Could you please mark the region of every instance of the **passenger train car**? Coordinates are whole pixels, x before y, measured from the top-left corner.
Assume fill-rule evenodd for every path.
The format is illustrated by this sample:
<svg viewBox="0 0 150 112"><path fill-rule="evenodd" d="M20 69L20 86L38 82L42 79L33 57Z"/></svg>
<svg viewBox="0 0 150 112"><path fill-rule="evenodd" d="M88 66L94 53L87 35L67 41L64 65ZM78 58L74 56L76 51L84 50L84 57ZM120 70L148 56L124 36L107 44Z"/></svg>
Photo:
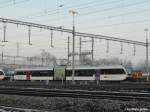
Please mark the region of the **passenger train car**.
<svg viewBox="0 0 150 112"><path fill-rule="evenodd" d="M1 68L0 71L0 80L4 80L5 78L5 74L3 70Z"/></svg>
<svg viewBox="0 0 150 112"><path fill-rule="evenodd" d="M75 67L75 73L74 80L94 80L109 81L119 81L126 80L126 79L128 76L128 74L126 70L123 66L101 66L99 67ZM72 69L71 67L67 67L66 70L66 80L72 80Z"/></svg>
<svg viewBox="0 0 150 112"><path fill-rule="evenodd" d="M89 66L79 66L74 68L75 71L74 78L75 81L93 81L97 80L102 81L122 81L127 79L128 75L127 71L126 70L123 66L101 66L97 67ZM16 69L14 77L14 80L60 80L71 81L72 79L72 67L57 67L53 68L54 67L46 69L45 68L33 69Z"/></svg>
<svg viewBox="0 0 150 112"><path fill-rule="evenodd" d="M54 68L38 68L30 69L32 68L28 69L27 68L25 69L16 69L15 72L14 76L14 80L53 80L53 74L54 76L53 69Z"/></svg>

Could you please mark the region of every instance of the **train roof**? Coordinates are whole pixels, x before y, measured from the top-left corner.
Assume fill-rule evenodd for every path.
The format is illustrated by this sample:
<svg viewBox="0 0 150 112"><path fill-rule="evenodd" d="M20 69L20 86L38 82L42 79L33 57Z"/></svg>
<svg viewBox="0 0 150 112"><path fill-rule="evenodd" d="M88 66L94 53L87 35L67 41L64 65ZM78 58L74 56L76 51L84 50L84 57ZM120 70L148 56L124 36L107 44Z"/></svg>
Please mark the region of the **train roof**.
<svg viewBox="0 0 150 112"><path fill-rule="evenodd" d="M35 71L40 70L53 70L53 67L49 67L51 68L23 68L15 69L15 71L26 71L30 70L31 71L32 70L33 71L37 70Z"/></svg>
<svg viewBox="0 0 150 112"><path fill-rule="evenodd" d="M125 68L121 65L111 65L107 66L75 66L75 69L113 69L120 68L124 69ZM65 68L69 70L70 69L72 69L72 66L68 66L70 67Z"/></svg>
<svg viewBox="0 0 150 112"><path fill-rule="evenodd" d="M75 66L76 71L78 69L119 69L117 68L125 69L124 66L120 65L108 65L104 66ZM15 71L22 71L35 70L53 70L54 68L55 67L50 67L48 68L23 68L15 69ZM72 69L72 66L67 66L66 69L68 70Z"/></svg>
<svg viewBox="0 0 150 112"><path fill-rule="evenodd" d="M4 71L3 72L5 71L1 68L0 67L0 71Z"/></svg>

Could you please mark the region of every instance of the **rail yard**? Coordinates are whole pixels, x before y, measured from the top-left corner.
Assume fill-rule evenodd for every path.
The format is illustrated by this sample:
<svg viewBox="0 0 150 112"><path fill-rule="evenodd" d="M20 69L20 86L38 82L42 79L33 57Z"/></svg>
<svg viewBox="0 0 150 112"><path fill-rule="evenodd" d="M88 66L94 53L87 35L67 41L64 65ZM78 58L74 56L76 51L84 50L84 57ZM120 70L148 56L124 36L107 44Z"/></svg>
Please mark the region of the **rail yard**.
<svg viewBox="0 0 150 112"><path fill-rule="evenodd" d="M63 85L46 85L46 83L32 82L15 82L7 83L9 82L2 83L1 81L0 88L0 104L2 104L9 107L9 106L13 106L14 108L21 107L23 108L25 112L28 110L26 109L31 109L36 112L41 111L65 111L73 111L74 107L75 109L76 107L77 111L85 112L89 110L91 111L95 110L99 111L101 110L105 111L109 109L109 110L114 111L128 111L134 109L136 110L149 111L150 94L149 93L149 83L122 83L124 84L113 83L107 84L109 83L105 83L98 85L91 85L93 86L87 85ZM137 85L141 85L142 87L137 88L136 89ZM32 99L32 103L30 102ZM10 110L14 110L16 109L12 109ZM122 87L124 86L125 88ZM12 102L17 102L15 103ZM11 108L7 109L8 110Z"/></svg>
<svg viewBox="0 0 150 112"><path fill-rule="evenodd" d="M0 0L0 112L150 112L150 71L149 50L150 44L149 40L150 6L150 0L68 0Z"/></svg>

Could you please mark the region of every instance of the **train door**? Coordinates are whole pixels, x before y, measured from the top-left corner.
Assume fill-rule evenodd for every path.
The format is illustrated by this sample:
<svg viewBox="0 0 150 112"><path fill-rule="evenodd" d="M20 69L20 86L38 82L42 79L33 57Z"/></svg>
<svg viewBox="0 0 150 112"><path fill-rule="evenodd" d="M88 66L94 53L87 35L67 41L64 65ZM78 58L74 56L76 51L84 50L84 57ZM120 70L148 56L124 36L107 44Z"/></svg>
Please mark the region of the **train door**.
<svg viewBox="0 0 150 112"><path fill-rule="evenodd" d="M100 79L100 71L101 70L97 69L95 71L95 78L97 85L99 83Z"/></svg>
<svg viewBox="0 0 150 112"><path fill-rule="evenodd" d="M60 81L66 80L65 77L65 71L66 67L55 67L54 70L54 80L62 80Z"/></svg>
<svg viewBox="0 0 150 112"><path fill-rule="evenodd" d="M26 80L31 80L31 72L29 71L25 71Z"/></svg>

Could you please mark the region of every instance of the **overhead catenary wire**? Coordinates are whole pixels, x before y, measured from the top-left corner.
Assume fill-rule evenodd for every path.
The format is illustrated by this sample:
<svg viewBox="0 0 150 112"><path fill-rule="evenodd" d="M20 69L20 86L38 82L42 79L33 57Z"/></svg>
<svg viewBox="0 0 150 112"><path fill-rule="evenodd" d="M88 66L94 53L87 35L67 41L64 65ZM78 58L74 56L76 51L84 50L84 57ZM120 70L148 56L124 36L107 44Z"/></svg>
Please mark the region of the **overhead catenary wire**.
<svg viewBox="0 0 150 112"><path fill-rule="evenodd" d="M0 2L1 5L6 4L11 2L13 0L5 0Z"/></svg>
<svg viewBox="0 0 150 112"><path fill-rule="evenodd" d="M0 8L6 8L12 6L12 5L16 5L24 3L29 1L31 0L19 0L21 1L10 2L6 2L6 4L2 5L0 5ZM15 3L16 4L14 4L14 3Z"/></svg>
<svg viewBox="0 0 150 112"><path fill-rule="evenodd" d="M114 4L114 3L118 3L118 1L122 1L122 0L114 0L114 1L110 1L111 2L103 3L99 5L98 3L95 2L97 4L93 5L93 7L98 6L99 7L101 5L103 6L103 5ZM34 19L34 18L37 19L38 17L46 17L44 16L45 14L34 16L33 17L32 16L28 18L27 19ZM76 8L76 10L87 9L91 8L91 6L85 6L85 7L81 7L81 8L79 7ZM58 14L57 9L56 10L52 11L52 13L48 14L47 12L46 15L54 15L54 14ZM48 19L48 21L58 21L58 18L55 18L55 19ZM69 19L68 16L64 16L61 19ZM81 15L79 14L79 18L81 16L87 15L84 13L83 14L81 13ZM24 19L24 17L23 18L17 18L18 19L26 20L26 19ZM63 8L61 8L61 12L63 10ZM68 8L64 8L64 9L68 10ZM87 13L90 14L90 12ZM64 10L63 12L65 12ZM44 21L46 21L45 19ZM112 10L112 9L109 9ZM91 13L92 14L93 12ZM115 2L115 1L117 1ZM102 11L101 11L102 12ZM65 13L66 14L66 13ZM41 21L41 20L40 20Z"/></svg>
<svg viewBox="0 0 150 112"><path fill-rule="evenodd" d="M37 13L33 14L27 15L16 19L31 19L39 17L43 17L43 15L50 15L57 14L58 10L59 9L53 9L55 10L51 10L44 12L46 11L35 12ZM95 0L93 1L87 2L83 4L77 4L79 5L72 6L61 8L61 11L65 10L69 10L67 9L74 7L79 8L83 6L86 6L90 4L90 5L94 3L95 5L95 3L98 4L98 2L101 2L105 0L98 1L100 0ZM57 8L58 8L58 7L57 6ZM41 13L42 13L42 14L41 15Z"/></svg>
<svg viewBox="0 0 150 112"><path fill-rule="evenodd" d="M107 16L99 18L94 19L95 20L105 20L114 18L119 17L131 15L143 13L147 12L146 13L150 12L149 8L147 9L135 11L124 13L117 14L115 15ZM82 23L86 21L81 21L77 23L83 22ZM93 20L93 19L90 19L90 21ZM86 22L89 20L87 19L86 18L87 21ZM98 26L98 25L97 24L97 26ZM107 26L107 25L106 24L106 26Z"/></svg>
<svg viewBox="0 0 150 112"><path fill-rule="evenodd" d="M110 8L106 8L101 10L102 9L98 10L100 9L94 11L90 11L85 13L81 13L77 16L79 17L89 15L98 13L106 11L110 11L115 10L121 8L125 8L137 5L146 4L144 3L150 2L149 0L145 0L145 1L133 3L127 4L123 6L121 5L117 7L115 6ZM69 19L68 16L65 16L60 19ZM55 21L58 19L54 18L56 19L50 19L47 21L51 21L49 20L54 21ZM88 8L90 8L89 6ZM44 21L46 21L45 19ZM78 8L78 10L79 10L79 9ZM118 14L118 16L119 16L119 15ZM40 21L41 21L41 20L40 19Z"/></svg>
<svg viewBox="0 0 150 112"><path fill-rule="evenodd" d="M133 21L129 21L118 23L111 24L107 25L97 25L92 27L91 25L91 29L92 28L100 27L98 28L110 27L122 25L125 25L133 23L137 23L150 22L150 19L147 19L143 20L139 20ZM87 26L86 25L86 27L87 27Z"/></svg>
<svg viewBox="0 0 150 112"><path fill-rule="evenodd" d="M93 11L87 12L83 14L82 14L78 16L83 16L91 14L93 14L106 11L113 10L121 8L131 7L132 6L144 4L148 2L150 2L149 0L144 0L146 1L142 1L134 3L127 4L123 6L121 5L117 7L116 6L104 9L100 10L102 9L98 10L100 9Z"/></svg>
<svg viewBox="0 0 150 112"><path fill-rule="evenodd" d="M107 27L107 26L100 26L100 27ZM123 23L121 23L122 25ZM115 24L115 25L117 25ZM125 24L125 23L124 24ZM96 26L95 26L96 27ZM98 26L99 27L99 26ZM108 27L109 27L109 26Z"/></svg>
<svg viewBox="0 0 150 112"><path fill-rule="evenodd" d="M16 20L1 18L0 17L0 22L4 22L8 23L21 25L34 27L39 28L41 28L51 30L60 31L68 33L71 33L72 35L72 30L68 29L64 29L63 27L63 29L59 27L55 27L51 26L38 24L29 22L25 22ZM92 37L98 39L103 39L108 40L117 41L121 42L134 44L135 43L137 45L147 46L146 45L144 42L133 41L133 40L122 39L114 37L101 35L96 35L87 33L75 32L76 37L77 36L90 37Z"/></svg>

